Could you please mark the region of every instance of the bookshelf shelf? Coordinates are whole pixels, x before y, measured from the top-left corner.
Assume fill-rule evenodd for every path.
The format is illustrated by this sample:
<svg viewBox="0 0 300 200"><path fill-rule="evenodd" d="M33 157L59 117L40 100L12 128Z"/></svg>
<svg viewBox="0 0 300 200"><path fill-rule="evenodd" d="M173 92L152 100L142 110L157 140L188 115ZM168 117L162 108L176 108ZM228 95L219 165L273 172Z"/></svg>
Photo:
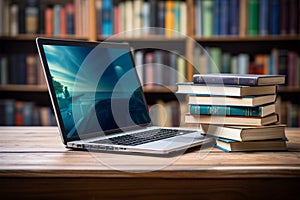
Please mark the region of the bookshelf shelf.
<svg viewBox="0 0 300 200"><path fill-rule="evenodd" d="M0 86L0 91L5 92L3 91L18 92L46 92L48 91L47 86L31 85L4 85Z"/></svg>

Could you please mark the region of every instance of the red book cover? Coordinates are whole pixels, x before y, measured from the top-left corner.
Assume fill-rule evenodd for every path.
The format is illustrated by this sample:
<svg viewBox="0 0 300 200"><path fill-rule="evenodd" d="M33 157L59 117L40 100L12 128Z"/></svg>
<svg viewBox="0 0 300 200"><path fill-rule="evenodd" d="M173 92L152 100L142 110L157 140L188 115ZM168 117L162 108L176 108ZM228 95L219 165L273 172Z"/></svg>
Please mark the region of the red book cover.
<svg viewBox="0 0 300 200"><path fill-rule="evenodd" d="M53 9L51 7L47 7L49 8L46 8L45 13L45 34L48 35L53 35Z"/></svg>
<svg viewBox="0 0 300 200"><path fill-rule="evenodd" d="M114 14L114 34L118 34L120 31L120 11L119 6L114 6L114 12L113 10Z"/></svg>
<svg viewBox="0 0 300 200"><path fill-rule="evenodd" d="M16 126L20 126L24 125L23 122L23 112L22 114L23 106L23 102L18 101L18 102L15 103L15 112L14 116L15 120L15 124Z"/></svg>

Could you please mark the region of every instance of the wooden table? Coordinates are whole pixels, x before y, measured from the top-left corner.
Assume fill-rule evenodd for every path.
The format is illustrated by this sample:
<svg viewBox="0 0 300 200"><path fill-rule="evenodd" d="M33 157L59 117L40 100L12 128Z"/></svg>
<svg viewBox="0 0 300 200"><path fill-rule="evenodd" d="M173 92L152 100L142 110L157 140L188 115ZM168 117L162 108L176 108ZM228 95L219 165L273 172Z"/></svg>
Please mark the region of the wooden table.
<svg viewBox="0 0 300 200"><path fill-rule="evenodd" d="M1 127L0 132L0 189L1 199L129 199L267 199L300 199L300 129L287 129L286 134L289 139L288 146L289 152L226 153L213 148L207 155L197 149L174 158L143 157L135 155L124 155L105 153L94 153L68 150L62 145L57 128L48 128ZM166 166L158 166L163 163L167 162Z"/></svg>

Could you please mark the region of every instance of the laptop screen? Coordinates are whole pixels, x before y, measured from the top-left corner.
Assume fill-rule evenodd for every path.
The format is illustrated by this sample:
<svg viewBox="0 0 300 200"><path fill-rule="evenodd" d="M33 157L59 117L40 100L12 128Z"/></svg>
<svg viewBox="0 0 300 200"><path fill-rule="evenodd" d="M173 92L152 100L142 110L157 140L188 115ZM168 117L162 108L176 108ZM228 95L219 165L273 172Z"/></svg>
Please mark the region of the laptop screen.
<svg viewBox="0 0 300 200"><path fill-rule="evenodd" d="M70 43L55 44L55 42L42 44L41 48L43 52L40 56L45 59L44 66L49 85L52 91L52 99L57 110L56 112L60 126L64 131L65 139L69 141L83 135L91 133L103 132L107 133L138 126L143 126L150 123L150 119L146 103L145 102L140 83L137 76L129 47L125 44L76 42Z"/></svg>

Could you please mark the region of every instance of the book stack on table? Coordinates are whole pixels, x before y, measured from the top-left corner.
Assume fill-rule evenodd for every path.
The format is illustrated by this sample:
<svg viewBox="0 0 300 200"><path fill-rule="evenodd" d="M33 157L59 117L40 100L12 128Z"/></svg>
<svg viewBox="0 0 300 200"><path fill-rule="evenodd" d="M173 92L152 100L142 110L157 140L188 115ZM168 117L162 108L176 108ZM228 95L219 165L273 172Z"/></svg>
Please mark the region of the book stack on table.
<svg viewBox="0 0 300 200"><path fill-rule="evenodd" d="M178 89L177 93L181 93L188 94L189 113L185 113L185 124L199 124L206 134L211 135L216 137L216 146L225 151L276 151L286 150L285 124L278 124L278 115L275 109L275 105L277 93L277 85L285 83L285 76L277 75L255 75L225 74L195 74L192 82L177 83Z"/></svg>

